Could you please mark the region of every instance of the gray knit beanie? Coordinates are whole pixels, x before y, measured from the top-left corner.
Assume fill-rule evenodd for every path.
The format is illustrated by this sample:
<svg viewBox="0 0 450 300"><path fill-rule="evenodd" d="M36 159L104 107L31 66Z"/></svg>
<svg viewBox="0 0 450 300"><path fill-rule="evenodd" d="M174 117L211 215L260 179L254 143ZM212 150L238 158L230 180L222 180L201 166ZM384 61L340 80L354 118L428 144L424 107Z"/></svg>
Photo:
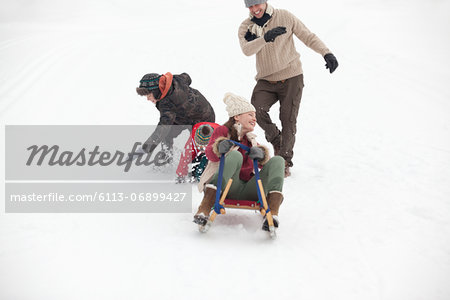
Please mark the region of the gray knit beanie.
<svg viewBox="0 0 450 300"><path fill-rule="evenodd" d="M246 7L248 8L254 5L265 3L268 1L266 0L244 0Z"/></svg>
<svg viewBox="0 0 450 300"><path fill-rule="evenodd" d="M255 107L244 98L231 93L226 93L223 100L226 105L226 109L230 118L247 112L254 112L256 111Z"/></svg>
<svg viewBox="0 0 450 300"><path fill-rule="evenodd" d="M159 91L159 80L161 76L161 75L155 73L151 73L143 76L144 77L140 80L140 84L138 88L136 88L137 93L142 96L148 95L158 89Z"/></svg>

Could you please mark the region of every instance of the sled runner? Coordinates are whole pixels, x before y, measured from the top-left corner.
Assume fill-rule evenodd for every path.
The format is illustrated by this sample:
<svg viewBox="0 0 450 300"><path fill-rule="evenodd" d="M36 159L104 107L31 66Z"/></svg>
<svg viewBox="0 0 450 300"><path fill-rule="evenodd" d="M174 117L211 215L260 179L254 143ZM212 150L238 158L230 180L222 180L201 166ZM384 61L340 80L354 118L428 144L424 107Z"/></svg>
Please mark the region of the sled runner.
<svg viewBox="0 0 450 300"><path fill-rule="evenodd" d="M276 239L276 233L272 215L266 199L261 179L260 180L259 174L258 161L254 158L253 163L257 188L258 201L227 199L226 198L227 194L231 186L233 180L230 177L221 196L223 173L225 159L225 155L223 153L220 158L216 197L216 198L212 213L206 225L199 225L199 230L204 233L209 230L217 215L224 214L226 213L225 208L252 209L259 210L261 214L267 218L269 229L269 234L272 239ZM249 147L234 141L232 142L246 151L250 151Z"/></svg>

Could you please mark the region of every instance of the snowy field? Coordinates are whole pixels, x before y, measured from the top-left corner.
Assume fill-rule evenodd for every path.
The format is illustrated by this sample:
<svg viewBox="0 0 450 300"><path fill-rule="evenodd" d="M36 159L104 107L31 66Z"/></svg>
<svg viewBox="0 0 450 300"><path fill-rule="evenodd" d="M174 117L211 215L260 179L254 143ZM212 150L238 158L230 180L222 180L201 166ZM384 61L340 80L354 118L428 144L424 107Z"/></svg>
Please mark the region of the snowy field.
<svg viewBox="0 0 450 300"><path fill-rule="evenodd" d="M325 70L323 58L296 40L297 49L301 54L305 76L305 86L300 112L293 175L285 181L285 200L280 211L281 223L277 241L272 241L260 230L261 216L253 212L228 210L226 216L219 216L208 235L200 235L192 221L192 214L5 214L2 207L0 214L0 299L11 300L52 299L239 299L450 300L450 0L293 1L275 0L270 2L274 7L289 9L324 41L337 57L340 66L332 76ZM102 0L96 1L4 0L0 7L0 100L1 140L4 141L4 124L156 124L159 114L151 104L135 94L135 88L143 74L154 72L189 73L193 80L192 86L200 90L214 106L218 124L228 119L221 99L226 91L250 98L255 82L254 57L245 57L238 46L237 28L248 12L241 1L185 1ZM194 188L193 211L203 197ZM4 181L4 147L1 147L1 177ZM263 143L263 133L259 127L256 132ZM277 119L277 107L273 107L272 116ZM4 187L2 183L0 194L4 200Z"/></svg>

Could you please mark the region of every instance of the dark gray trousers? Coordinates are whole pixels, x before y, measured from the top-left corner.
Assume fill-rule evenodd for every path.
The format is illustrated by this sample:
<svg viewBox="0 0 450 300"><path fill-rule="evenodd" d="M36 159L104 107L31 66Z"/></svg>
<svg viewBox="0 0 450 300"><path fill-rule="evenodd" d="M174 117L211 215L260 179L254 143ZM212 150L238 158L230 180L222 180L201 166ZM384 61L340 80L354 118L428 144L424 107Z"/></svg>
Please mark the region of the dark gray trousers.
<svg viewBox="0 0 450 300"><path fill-rule="evenodd" d="M267 141L275 145L281 142L280 151L279 155L283 157L289 166L292 166L293 150L295 139L297 119L304 84L303 81L303 74L281 81L275 82L271 82L264 80L258 80L252 94L251 103L255 106L256 110L257 124L264 130ZM279 116L282 126L281 132L278 128L272 121L269 114L270 107L278 101L280 102L280 109Z"/></svg>

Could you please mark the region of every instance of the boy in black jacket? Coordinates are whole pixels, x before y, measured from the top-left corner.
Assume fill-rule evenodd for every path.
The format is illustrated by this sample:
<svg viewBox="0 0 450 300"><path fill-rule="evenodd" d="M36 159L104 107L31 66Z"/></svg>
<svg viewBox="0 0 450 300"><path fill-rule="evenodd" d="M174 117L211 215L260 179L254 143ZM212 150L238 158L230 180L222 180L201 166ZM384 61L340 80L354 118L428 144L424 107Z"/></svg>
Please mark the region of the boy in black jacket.
<svg viewBox="0 0 450 300"><path fill-rule="evenodd" d="M161 75L154 73L147 74L141 79L139 87L135 89L139 95L146 96L148 100L155 104L160 113L160 117L158 125L153 133L142 146L143 150L149 153L153 152L157 145L162 142L170 149L173 144L173 139L179 135L185 128L182 126L169 126L172 125L186 125L193 126L198 123L203 122L215 122L215 114L213 108L204 96L197 90L190 87L191 79L187 73L183 73L179 75L173 75L169 72Z"/></svg>

